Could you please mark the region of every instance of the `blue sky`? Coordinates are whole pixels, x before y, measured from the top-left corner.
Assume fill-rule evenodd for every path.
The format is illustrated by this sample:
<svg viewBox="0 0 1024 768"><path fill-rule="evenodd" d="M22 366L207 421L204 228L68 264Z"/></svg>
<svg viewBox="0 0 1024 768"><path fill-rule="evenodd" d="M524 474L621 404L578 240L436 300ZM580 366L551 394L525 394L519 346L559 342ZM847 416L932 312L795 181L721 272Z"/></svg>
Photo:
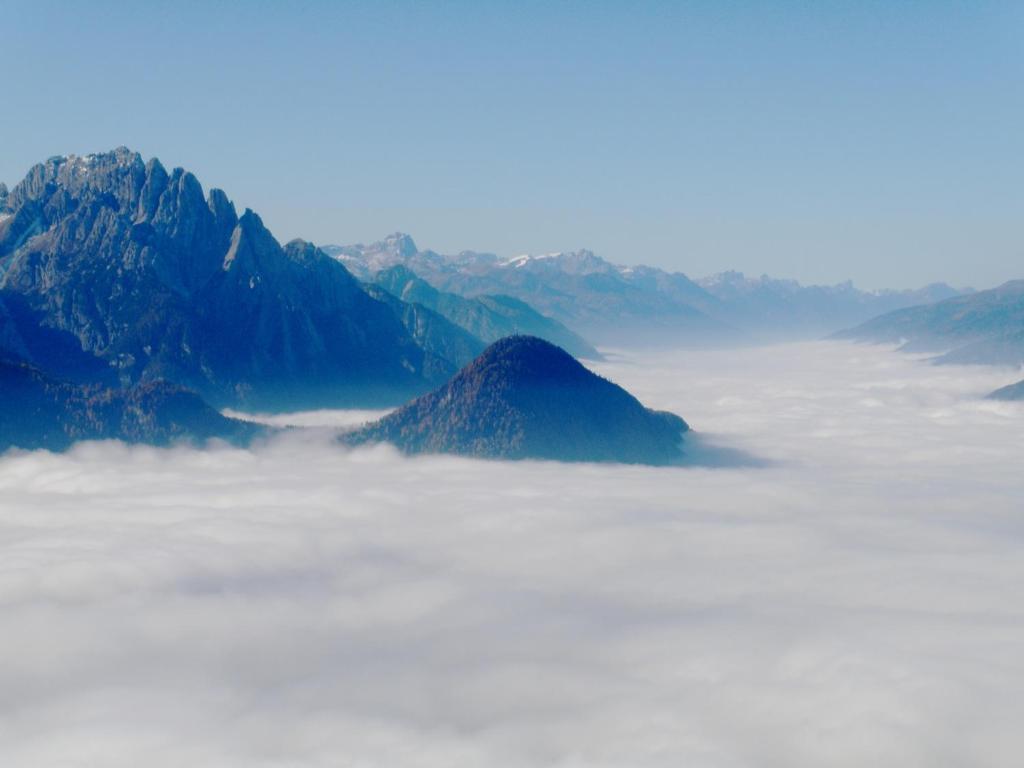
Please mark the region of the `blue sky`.
<svg viewBox="0 0 1024 768"><path fill-rule="evenodd" d="M96 151L122 144L194 171L206 186L222 186L240 207L253 207L283 241L299 235L319 243L371 241L399 228L434 250L488 249L502 254L587 247L614 261L650 263L699 275L730 268L829 282L850 278L864 287L909 286L939 280L982 287L1024 275L1024 14L1018 4L994 2L929 2L425 3L229 2L57 3L0 0L0 46L5 62L0 179L12 185L33 163L55 154Z"/></svg>

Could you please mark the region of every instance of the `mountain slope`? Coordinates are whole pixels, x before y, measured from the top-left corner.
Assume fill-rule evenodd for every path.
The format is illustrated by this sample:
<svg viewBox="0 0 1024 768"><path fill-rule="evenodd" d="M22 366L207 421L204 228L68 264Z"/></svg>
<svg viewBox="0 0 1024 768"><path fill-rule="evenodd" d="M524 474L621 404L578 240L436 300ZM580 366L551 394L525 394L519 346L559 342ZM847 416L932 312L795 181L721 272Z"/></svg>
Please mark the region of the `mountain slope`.
<svg viewBox="0 0 1024 768"><path fill-rule="evenodd" d="M699 285L719 300L721 306L716 310L740 327L761 339L817 338L885 313L906 307L936 302L959 295L959 291L945 284L934 284L918 290L868 292L857 289L849 282L826 286L813 285L805 286L796 281L775 279L764 275L759 278L749 278L739 272L725 272L697 281Z"/></svg>
<svg viewBox="0 0 1024 768"><path fill-rule="evenodd" d="M247 210L240 218L224 193L214 188L206 198L196 178L180 168L168 173L156 159L144 164L140 156L123 148L106 154L53 158L35 167L6 197L0 212L0 288L38 316L40 326L76 338L80 349L103 360L125 384L164 378L195 390L217 406L275 409L395 402L437 384L457 368L430 362L390 307L368 295L342 265L301 240L282 249L255 213Z"/></svg>
<svg viewBox="0 0 1024 768"><path fill-rule="evenodd" d="M989 399L1002 400L1024 400L1024 380L996 390L989 395Z"/></svg>
<svg viewBox="0 0 1024 768"><path fill-rule="evenodd" d="M403 265L397 265L378 272L373 281L404 301L420 304L433 310L486 342L492 342L509 335L530 335L539 337L561 347L574 356L600 360L600 353L582 338L554 319L543 316L527 304L510 296L496 295L482 295L469 299L455 294L439 291Z"/></svg>
<svg viewBox="0 0 1024 768"><path fill-rule="evenodd" d="M408 453L441 452L491 458L520 459L530 458L569 461L608 461L651 464L671 464L681 459L682 435L689 428L680 417L647 409L622 388L594 374L561 349L539 338L516 336L499 340L439 390L418 399L384 418L348 436L347 441L354 444L379 441L391 442Z"/></svg>
<svg viewBox="0 0 1024 768"><path fill-rule="evenodd" d="M420 251L409 236L397 233L382 241L368 245L327 247L327 251L347 265L357 274L371 276L396 265L403 265L437 289L469 298L495 294L510 296L525 303L543 315L551 317L585 337L604 343L629 343L640 339L646 343L663 336L665 340L705 343L739 339L740 334L726 322L708 315L699 306L716 304L716 300L680 273L664 282L672 287L664 292L651 289L647 275L640 271L634 280L631 272L613 265L587 250L501 259L492 254L467 251L446 257L431 251ZM679 299L685 293L689 300Z"/></svg>
<svg viewBox="0 0 1024 768"><path fill-rule="evenodd" d="M471 298L493 293L512 296L584 335L606 344L681 343L706 346L755 341L816 338L896 309L941 300L960 293L947 285L937 284L910 291L861 291L848 282L830 286L804 286L795 281L764 277L751 279L738 272L726 272L696 281L684 274L646 266L623 266L612 264L587 250L500 258L494 254L465 251L450 256L418 248L410 236L398 233L370 245L329 246L325 249L365 281L397 266L404 266L438 290Z"/></svg>
<svg viewBox="0 0 1024 768"><path fill-rule="evenodd" d="M115 371L101 359L82 350L79 341L73 334L43 325L43 313L33 311L21 295L6 291L0 291L0 359L24 363L53 378L78 383L96 383L111 387L117 386L117 377Z"/></svg>
<svg viewBox="0 0 1024 768"><path fill-rule="evenodd" d="M838 333L836 337L863 341L900 344L909 351L945 351L939 362L1004 364L1017 365L1024 363L1024 279L1006 283L996 288L950 299L930 305L908 308L880 316L854 328Z"/></svg>
<svg viewBox="0 0 1024 768"><path fill-rule="evenodd" d="M11 448L63 450L77 440L100 439L116 439L128 442L164 445L178 441L201 442L211 438L217 438L244 444L264 431L259 426L226 418L208 406L195 394L165 382L149 382L126 389L113 389L59 382L22 363L0 359L0 451Z"/></svg>
<svg viewBox="0 0 1024 768"><path fill-rule="evenodd" d="M372 297L391 308L415 341L426 353L424 367L429 374L438 377L450 377L453 372L452 364L461 367L480 354L486 346L485 342L437 312L417 302L400 299L379 285L365 284L364 289Z"/></svg>

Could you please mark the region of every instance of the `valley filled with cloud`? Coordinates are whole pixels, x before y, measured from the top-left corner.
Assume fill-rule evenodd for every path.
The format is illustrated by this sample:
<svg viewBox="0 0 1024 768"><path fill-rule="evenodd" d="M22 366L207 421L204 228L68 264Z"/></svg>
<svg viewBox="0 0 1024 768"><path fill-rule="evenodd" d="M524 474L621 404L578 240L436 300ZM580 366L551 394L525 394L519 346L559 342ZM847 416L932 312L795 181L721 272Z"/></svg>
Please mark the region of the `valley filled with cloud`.
<svg viewBox="0 0 1024 768"><path fill-rule="evenodd" d="M821 342L724 351L613 354L594 368L654 407L678 412L693 426L693 466L672 468L404 457L389 447L342 449L330 430L369 415L331 412L274 418L275 423L325 427L279 435L246 450L130 447L114 442L81 443L65 454L13 451L0 458L0 763L5 765L204 766L568 766L1013 765L1019 760L1019 723L1024 721L1024 524L1019 517L1024 404L983 401L983 395L1022 376L1012 369L934 365L881 347Z"/></svg>

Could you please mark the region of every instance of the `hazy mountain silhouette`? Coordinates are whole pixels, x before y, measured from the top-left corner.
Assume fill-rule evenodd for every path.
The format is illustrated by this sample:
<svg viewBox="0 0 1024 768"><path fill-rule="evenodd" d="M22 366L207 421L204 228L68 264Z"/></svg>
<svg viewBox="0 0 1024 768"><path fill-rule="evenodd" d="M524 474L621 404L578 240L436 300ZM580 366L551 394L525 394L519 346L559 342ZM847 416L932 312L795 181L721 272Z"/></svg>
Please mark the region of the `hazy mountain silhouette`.
<svg viewBox="0 0 1024 768"><path fill-rule="evenodd" d="M1024 279L1006 283L996 288L945 300L931 305L907 308L883 315L854 328L838 333L836 337L872 342L900 344L906 351L929 351L944 352L937 362L1021 365L1024 361Z"/></svg>
<svg viewBox="0 0 1024 768"><path fill-rule="evenodd" d="M990 399L1001 400L1024 400L1024 380L1016 383L999 389L993 392L989 396Z"/></svg>
<svg viewBox="0 0 1024 768"><path fill-rule="evenodd" d="M406 302L417 303L432 309L485 342L493 342L508 335L533 335L561 347L574 356L592 359L601 359L600 353L590 344L556 320L542 315L524 302L510 296L498 295L484 295L468 298L438 290L417 276L405 265L397 265L378 272L373 278L375 283Z"/></svg>
<svg viewBox="0 0 1024 768"><path fill-rule="evenodd" d="M631 279L630 274L586 250L503 259L492 254L466 251L450 256L419 250L409 236L398 233L371 245L329 246L324 249L364 279L371 279L380 272L400 264L437 289L469 298L491 295L509 296L524 302L543 315L553 318L584 337L607 343L649 343L658 336L701 343L735 340L741 336L734 328L699 309L702 303L717 304L716 300L681 274L668 278L664 292Z"/></svg>
<svg viewBox="0 0 1024 768"><path fill-rule="evenodd" d="M624 266L613 264L586 249L502 258L490 253L466 251L450 255L419 249L411 237L397 232L379 242L367 245L325 246L324 250L344 263L359 279L368 280L396 266L405 266L436 289L470 298L491 294L510 295L581 334L605 344L638 345L683 343L694 347L821 336L898 308L941 300L961 293L946 284L934 284L918 290L862 291L847 282L829 286L809 285L767 277L749 278L738 272L724 272L694 281L685 274L642 265Z"/></svg>
<svg viewBox="0 0 1024 768"><path fill-rule="evenodd" d="M819 338L835 331L897 309L936 302L960 295L962 292L944 283L935 283L916 290L891 290L869 291L859 290L849 281L833 285L802 285L794 280L775 279L766 275L754 278L732 270L698 280L698 284L721 302L721 308L714 311L758 339L767 340L805 338Z"/></svg>

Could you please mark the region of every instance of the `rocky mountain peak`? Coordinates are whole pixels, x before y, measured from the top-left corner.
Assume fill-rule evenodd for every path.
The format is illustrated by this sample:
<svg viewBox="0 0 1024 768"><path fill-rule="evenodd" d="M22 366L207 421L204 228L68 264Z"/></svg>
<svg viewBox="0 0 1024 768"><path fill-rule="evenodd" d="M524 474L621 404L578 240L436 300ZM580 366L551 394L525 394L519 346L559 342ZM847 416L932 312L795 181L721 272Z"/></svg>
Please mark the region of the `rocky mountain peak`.
<svg viewBox="0 0 1024 768"><path fill-rule="evenodd" d="M387 251L403 258L407 258L414 255L418 252L418 248L411 236L400 232L395 232L385 238L380 249Z"/></svg>
<svg viewBox="0 0 1024 768"><path fill-rule="evenodd" d="M568 275L582 276L592 274L618 274L618 270L610 263L586 248L575 251L546 253L533 255L527 254L514 257L501 262L501 267L531 272L551 273L556 272Z"/></svg>
<svg viewBox="0 0 1024 768"><path fill-rule="evenodd" d="M341 263L328 255L319 247L313 243L297 237L284 245L283 252L289 261L300 266L313 276L331 274L330 281L339 286L343 286L352 291L360 290L358 282Z"/></svg>
<svg viewBox="0 0 1024 768"><path fill-rule="evenodd" d="M180 167L168 171L156 158L146 162L136 153L123 147L104 154L56 157L34 166L8 197L8 212L0 213L0 294L16 314L0 321L0 345L19 359L45 362L37 353L54 345L25 343L23 318L60 337L126 385L162 377L195 390L218 405L246 403L249 407L276 408L324 404L393 402L451 375L456 364L442 358L431 360L406 329L398 310L367 295L344 267L307 243L283 250L257 214L247 208L240 217L225 192L212 188L207 197L197 177Z"/></svg>
<svg viewBox="0 0 1024 768"><path fill-rule="evenodd" d="M233 204L224 191L218 188L211 188L207 200L207 204L211 212L217 217L232 218L237 224L237 215Z"/></svg>
<svg viewBox="0 0 1024 768"><path fill-rule="evenodd" d="M295 238L284 245L284 251L291 258L295 260L310 260L316 258L322 253L318 247L314 244L301 238Z"/></svg>
<svg viewBox="0 0 1024 768"><path fill-rule="evenodd" d="M146 169L140 155L122 147L111 152L81 156L73 155L53 157L31 168L25 178L10 193L9 206L15 209L32 202L42 202L48 200L58 193L65 198L73 200L89 197L123 209L136 200L146 180Z"/></svg>
<svg viewBox="0 0 1024 768"><path fill-rule="evenodd" d="M232 232L230 245L223 261L223 270L240 269L247 272L266 271L271 268L280 252L280 247L273 235L267 230L258 214L247 207Z"/></svg>

